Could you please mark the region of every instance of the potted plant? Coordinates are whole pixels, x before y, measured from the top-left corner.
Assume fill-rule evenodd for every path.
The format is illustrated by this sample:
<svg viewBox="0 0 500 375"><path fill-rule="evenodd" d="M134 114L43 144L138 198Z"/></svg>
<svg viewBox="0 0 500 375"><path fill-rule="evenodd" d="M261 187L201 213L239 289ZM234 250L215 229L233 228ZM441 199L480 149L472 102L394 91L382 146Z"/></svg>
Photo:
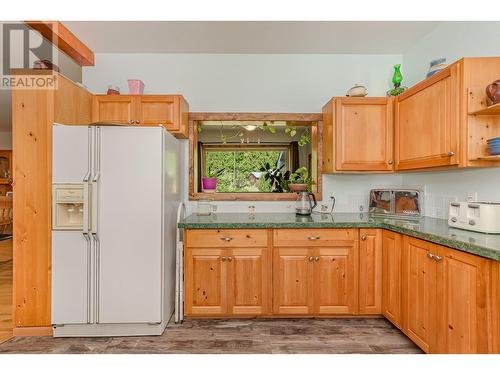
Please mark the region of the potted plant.
<svg viewBox="0 0 500 375"><path fill-rule="evenodd" d="M309 175L308 171L306 167L301 167L291 174L289 179L288 186L291 192L311 191L313 182Z"/></svg>
<svg viewBox="0 0 500 375"><path fill-rule="evenodd" d="M262 167L260 169L261 172L264 172L264 180L269 182L271 186L273 192L283 192L288 190L288 182L290 174L290 171L282 172L284 165L279 166L277 161L275 165L272 169L271 166L268 162Z"/></svg>
<svg viewBox="0 0 500 375"><path fill-rule="evenodd" d="M217 178L221 176L226 168L224 168L213 172L209 166L205 177L202 178L202 186L203 192L208 192L213 193L216 191L217 185Z"/></svg>

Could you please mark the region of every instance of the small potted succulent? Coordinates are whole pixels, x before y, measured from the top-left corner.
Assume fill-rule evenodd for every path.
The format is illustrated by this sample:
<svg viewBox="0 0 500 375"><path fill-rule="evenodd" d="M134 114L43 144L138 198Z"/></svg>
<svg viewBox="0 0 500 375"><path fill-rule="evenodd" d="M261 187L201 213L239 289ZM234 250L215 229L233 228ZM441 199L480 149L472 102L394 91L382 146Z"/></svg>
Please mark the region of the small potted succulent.
<svg viewBox="0 0 500 375"><path fill-rule="evenodd" d="M225 169L224 168L213 172L209 166L205 177L202 178L202 186L203 192L215 193L217 186L217 178L221 176L223 173Z"/></svg>
<svg viewBox="0 0 500 375"><path fill-rule="evenodd" d="M312 181L309 175L307 168L301 167L294 172L290 175L290 179L288 185L291 192L310 191L312 186Z"/></svg>

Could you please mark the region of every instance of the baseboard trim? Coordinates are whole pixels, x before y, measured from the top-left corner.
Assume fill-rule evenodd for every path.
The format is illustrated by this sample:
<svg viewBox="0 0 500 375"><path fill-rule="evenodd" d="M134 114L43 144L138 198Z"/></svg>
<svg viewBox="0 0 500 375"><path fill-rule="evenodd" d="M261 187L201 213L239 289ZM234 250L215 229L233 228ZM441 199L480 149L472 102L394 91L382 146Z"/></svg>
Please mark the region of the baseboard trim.
<svg viewBox="0 0 500 375"><path fill-rule="evenodd" d="M39 336L53 336L53 330L51 326L40 326L38 327L14 327L13 330L13 336L16 337Z"/></svg>

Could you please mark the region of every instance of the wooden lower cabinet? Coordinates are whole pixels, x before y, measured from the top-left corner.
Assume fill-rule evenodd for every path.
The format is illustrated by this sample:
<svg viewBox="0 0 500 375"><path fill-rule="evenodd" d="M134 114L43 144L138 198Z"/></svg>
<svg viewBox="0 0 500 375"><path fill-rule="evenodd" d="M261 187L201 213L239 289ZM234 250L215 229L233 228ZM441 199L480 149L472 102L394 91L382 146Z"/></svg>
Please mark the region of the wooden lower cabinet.
<svg viewBox="0 0 500 375"><path fill-rule="evenodd" d="M360 229L359 238L359 296L358 300L359 310L359 314L382 314L382 229Z"/></svg>
<svg viewBox="0 0 500 375"><path fill-rule="evenodd" d="M398 328L402 329L402 262L402 235L390 231L384 230L382 236L382 314Z"/></svg>
<svg viewBox="0 0 500 375"><path fill-rule="evenodd" d="M476 353L488 353L489 311L490 260L441 246L434 245L437 258L437 291L438 301L437 306L440 311L438 322L436 349L432 352L457 354Z"/></svg>
<svg viewBox="0 0 500 375"><path fill-rule="evenodd" d="M299 229L253 230L187 230L185 240L185 315L194 317L275 316L322 316L383 315L427 353L500 353L500 262L434 244L427 241L381 229L350 229Z"/></svg>
<svg viewBox="0 0 500 375"><path fill-rule="evenodd" d="M490 352L493 353L500 354L500 261L490 261L491 265L491 319Z"/></svg>
<svg viewBox="0 0 500 375"><path fill-rule="evenodd" d="M277 315L351 315L357 313L358 299L358 230L330 230L326 232L322 230L276 230L274 234L277 243L288 244L285 239L295 238L299 241L309 241L306 247L277 247L273 249L274 254L273 265L273 312Z"/></svg>
<svg viewBox="0 0 500 375"><path fill-rule="evenodd" d="M271 283L270 276L269 253L267 248L240 248L230 249L208 248L187 248L185 256L185 315L190 316L245 316L264 315L269 312L270 302L270 289Z"/></svg>
<svg viewBox="0 0 500 375"><path fill-rule="evenodd" d="M403 329L406 335L411 339L423 350L427 353L435 351L438 328L437 293L437 282L436 278L437 266L437 262L432 258L434 249L434 245L429 242L406 236L405 235L403 243L404 259L403 297L404 301L403 306Z"/></svg>
<svg viewBox="0 0 500 375"><path fill-rule="evenodd" d="M489 314L490 272L491 262L484 258L430 243L425 241L406 236L404 240L404 308L403 331L427 353L463 354L468 353L489 353Z"/></svg>
<svg viewBox="0 0 500 375"><path fill-rule="evenodd" d="M275 248L273 251L273 310L274 314L283 315L312 315L313 309L313 250L306 248Z"/></svg>

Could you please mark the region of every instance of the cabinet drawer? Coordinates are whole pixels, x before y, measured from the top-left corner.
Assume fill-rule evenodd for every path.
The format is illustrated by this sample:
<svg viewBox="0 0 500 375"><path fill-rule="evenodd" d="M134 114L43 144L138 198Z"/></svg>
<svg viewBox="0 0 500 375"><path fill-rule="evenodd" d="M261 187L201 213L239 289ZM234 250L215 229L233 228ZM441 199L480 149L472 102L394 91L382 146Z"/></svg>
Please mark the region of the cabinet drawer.
<svg viewBox="0 0 500 375"><path fill-rule="evenodd" d="M282 229L274 231L274 246L281 247L299 247L304 246L306 247L336 245L342 244L343 240L347 244L358 239L358 229L314 229Z"/></svg>
<svg viewBox="0 0 500 375"><path fill-rule="evenodd" d="M188 230L186 234L186 241L187 247L216 247L218 248L223 247L227 248L240 247L267 247L268 237L267 230L260 230L226 229L202 230Z"/></svg>

